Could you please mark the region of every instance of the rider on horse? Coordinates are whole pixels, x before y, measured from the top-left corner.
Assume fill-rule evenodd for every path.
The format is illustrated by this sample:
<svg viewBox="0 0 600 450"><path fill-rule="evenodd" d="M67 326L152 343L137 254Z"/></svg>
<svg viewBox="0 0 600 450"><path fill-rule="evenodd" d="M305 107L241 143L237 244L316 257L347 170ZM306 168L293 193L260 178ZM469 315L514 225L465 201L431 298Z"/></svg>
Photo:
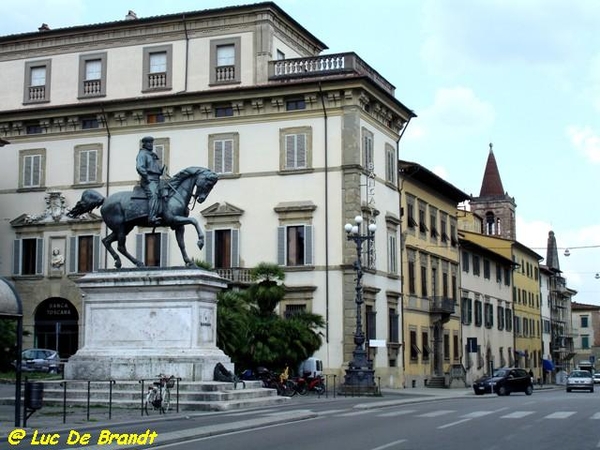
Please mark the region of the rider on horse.
<svg viewBox="0 0 600 450"><path fill-rule="evenodd" d="M165 167L160 161L159 157L153 150L154 137L149 136L142 138L142 146L139 151L136 161L136 169L141 178L140 184L147 196L149 209L148 214L148 220L149 224L155 226L160 225L159 208L159 186L160 178L164 171Z"/></svg>

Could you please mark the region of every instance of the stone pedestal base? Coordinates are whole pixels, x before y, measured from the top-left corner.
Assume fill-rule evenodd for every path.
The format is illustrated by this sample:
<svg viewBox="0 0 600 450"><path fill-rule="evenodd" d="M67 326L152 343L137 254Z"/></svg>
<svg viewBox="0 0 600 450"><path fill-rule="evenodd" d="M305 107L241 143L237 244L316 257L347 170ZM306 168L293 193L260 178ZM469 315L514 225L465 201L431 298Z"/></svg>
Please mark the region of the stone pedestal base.
<svg viewBox="0 0 600 450"><path fill-rule="evenodd" d="M85 296L83 303L83 325L80 339L81 347L65 366L65 379L97 380L102 379L136 380L155 377L160 373L177 376L187 381L212 381L214 367L219 362L233 372L233 365L229 357L216 347L217 293L226 287L226 281L213 273L199 269L143 269L112 270L89 274L77 281Z"/></svg>

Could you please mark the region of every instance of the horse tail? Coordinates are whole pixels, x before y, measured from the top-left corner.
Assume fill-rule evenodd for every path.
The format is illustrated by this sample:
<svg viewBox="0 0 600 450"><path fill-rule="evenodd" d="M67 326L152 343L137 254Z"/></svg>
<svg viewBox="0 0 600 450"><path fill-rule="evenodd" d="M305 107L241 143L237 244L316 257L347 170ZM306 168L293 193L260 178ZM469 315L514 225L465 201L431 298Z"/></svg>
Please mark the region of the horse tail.
<svg viewBox="0 0 600 450"><path fill-rule="evenodd" d="M72 218L76 218L86 213L89 213L95 209L103 204L105 199L101 194L94 190L85 190L82 194L81 199L77 203L66 215Z"/></svg>

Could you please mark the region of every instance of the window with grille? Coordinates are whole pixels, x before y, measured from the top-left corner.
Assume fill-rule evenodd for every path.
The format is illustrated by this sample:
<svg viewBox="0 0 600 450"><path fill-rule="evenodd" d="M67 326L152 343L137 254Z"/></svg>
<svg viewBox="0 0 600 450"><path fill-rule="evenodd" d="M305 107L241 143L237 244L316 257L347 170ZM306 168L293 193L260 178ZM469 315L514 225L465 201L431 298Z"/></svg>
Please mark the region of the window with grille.
<svg viewBox="0 0 600 450"><path fill-rule="evenodd" d="M294 317L294 316L302 314L306 312L307 311L306 304L289 304L285 305L285 310L284 315L285 319L289 319Z"/></svg>

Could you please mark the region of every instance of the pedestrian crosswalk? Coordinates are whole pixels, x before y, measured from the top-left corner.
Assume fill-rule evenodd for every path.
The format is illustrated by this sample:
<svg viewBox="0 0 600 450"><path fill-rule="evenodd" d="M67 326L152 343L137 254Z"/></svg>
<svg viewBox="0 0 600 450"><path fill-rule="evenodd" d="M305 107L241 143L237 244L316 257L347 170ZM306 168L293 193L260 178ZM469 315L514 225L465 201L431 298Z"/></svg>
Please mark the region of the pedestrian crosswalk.
<svg viewBox="0 0 600 450"><path fill-rule="evenodd" d="M468 420L481 418L487 416L494 416L499 419L507 420L522 419L531 416L541 416L535 419L557 420L570 418L576 415L592 420L600 420L600 412L593 413L591 415L571 410L559 411L555 411L551 413L532 410L524 410L508 411L506 407L499 410L479 410L463 413L453 410L442 409L433 411L421 412L415 409L393 409L389 410L385 409L347 410L334 410L317 412L318 416L341 417L350 417L371 414L380 417L412 416L425 419L430 418L448 418L457 419L459 424Z"/></svg>
<svg viewBox="0 0 600 450"><path fill-rule="evenodd" d="M507 407L498 409L478 410L467 412L448 409L428 410L421 410L414 408L376 408L356 409L352 407L317 411L313 412L320 417L330 417L347 418L371 415L382 418L405 417L410 416L422 419L441 419L449 421L438 428L451 426L480 418L487 417L509 421L530 418L545 420L561 420L575 417L579 420L587 419L592 420L600 420L600 412L586 413L572 410L556 411L552 412L531 410L511 410ZM278 410L266 409L259 412L255 411L230 412L225 415L232 416L254 415L275 416L282 413ZM306 413L309 409L297 409L298 413ZM296 409L286 410L286 414L293 414Z"/></svg>

